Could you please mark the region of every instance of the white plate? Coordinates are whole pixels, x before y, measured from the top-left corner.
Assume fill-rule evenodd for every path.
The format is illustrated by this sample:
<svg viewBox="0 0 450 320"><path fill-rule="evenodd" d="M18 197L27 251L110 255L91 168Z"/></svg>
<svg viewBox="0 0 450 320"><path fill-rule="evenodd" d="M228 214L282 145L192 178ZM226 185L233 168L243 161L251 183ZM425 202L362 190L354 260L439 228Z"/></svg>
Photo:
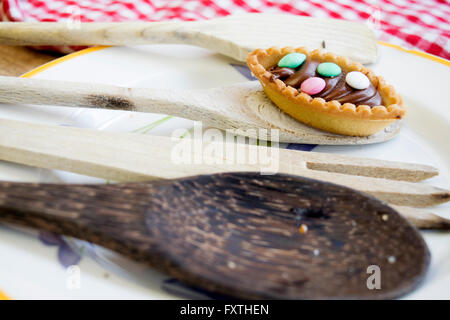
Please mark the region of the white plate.
<svg viewBox="0 0 450 320"><path fill-rule="evenodd" d="M75 240L47 239L53 246L44 245L35 235L0 226L0 288L15 299L32 298L52 298L83 299L100 298L161 299L178 297L169 293L161 287L177 290L186 289L175 281L96 246ZM449 189L450 151L450 115L446 91L450 78L448 63L424 54L413 54L387 46L380 46L380 61L372 68L379 74L383 75L403 96L410 112L400 135L391 141L376 145L356 146L318 146L313 151L336 153L429 164L439 167L441 175L426 182ZM127 86L174 88L210 88L246 80L247 70L241 67L232 66L230 59L199 48L176 45L149 46L90 49L68 56L37 69L27 75L34 78L103 83ZM87 109L0 105L0 117L51 124L94 128L107 131L138 132L147 134L170 135L175 129L192 127L192 121L160 115ZM431 267L423 285L405 298L427 299L431 298L450 299L450 233L422 232L430 248L432 255ZM72 183L95 182L104 183L104 180L64 172L45 170L0 162L0 179L5 180L38 182L67 182ZM70 265L77 262L80 247L83 251L83 256L78 264L79 270L71 268L66 271L60 264ZM450 205L446 204L432 210L450 218ZM199 293L188 289L188 295Z"/></svg>

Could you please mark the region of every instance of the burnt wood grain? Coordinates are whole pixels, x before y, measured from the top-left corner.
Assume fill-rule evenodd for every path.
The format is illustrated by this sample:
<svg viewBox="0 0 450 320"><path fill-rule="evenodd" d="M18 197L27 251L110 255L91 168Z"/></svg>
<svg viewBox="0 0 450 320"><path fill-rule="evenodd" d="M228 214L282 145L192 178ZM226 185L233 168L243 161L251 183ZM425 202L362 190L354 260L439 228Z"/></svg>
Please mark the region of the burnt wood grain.
<svg viewBox="0 0 450 320"><path fill-rule="evenodd" d="M134 110L134 103L126 98L124 97L109 95L103 95L93 94L88 96L86 104L90 106L92 105L96 107L101 108L115 110L123 110L130 111Z"/></svg>
<svg viewBox="0 0 450 320"><path fill-rule="evenodd" d="M33 184L4 182L0 183L0 221L32 227L79 238L107 247L140 262L146 263L186 283L211 291L238 298L297 299L374 299L399 297L415 288L423 278L428 266L430 257L427 246L417 230L393 209L372 197L345 187L300 177L287 175L261 175L257 173L225 173L172 180L138 183L99 185L75 185ZM369 265L378 265L381 271L381 289L369 290L366 285Z"/></svg>

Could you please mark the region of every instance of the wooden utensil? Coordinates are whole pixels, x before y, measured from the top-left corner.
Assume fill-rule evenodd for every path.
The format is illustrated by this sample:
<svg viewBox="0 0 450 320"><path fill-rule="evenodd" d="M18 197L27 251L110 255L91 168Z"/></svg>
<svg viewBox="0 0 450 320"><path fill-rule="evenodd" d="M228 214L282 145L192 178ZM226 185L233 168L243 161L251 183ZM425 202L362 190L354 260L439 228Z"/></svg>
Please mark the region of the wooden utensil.
<svg viewBox="0 0 450 320"><path fill-rule="evenodd" d="M49 80L8 77L0 77L0 103L19 103L45 105L76 106L168 114L194 120L202 121L205 126L210 126L230 131L236 134L269 140L273 138L267 130L274 129L279 129L279 133L275 138L282 142L291 142L317 144L337 145L377 143L388 140L397 135L400 129L400 125L398 121L383 131L369 137L355 137L339 135L315 129L295 120L283 112L267 98L258 82L244 82L229 86L203 90L184 90L128 88L91 83L81 83Z"/></svg>
<svg viewBox="0 0 450 320"><path fill-rule="evenodd" d="M6 222L72 236L95 243L152 266L187 283L212 291L238 298L298 299L351 298L394 298L409 292L421 282L429 264L429 252L423 239L411 225L391 208L374 198L344 187L290 175L262 176L258 173L225 173L172 180L129 184L101 185L53 185L0 182L0 220ZM374 265L380 268L381 289L372 290L368 289L369 268Z"/></svg>
<svg viewBox="0 0 450 320"><path fill-rule="evenodd" d="M214 146L214 142L204 142L198 150L191 140L135 134L106 132L68 127L52 126L9 120L0 120L0 159L37 167L56 169L123 182L147 181L157 179L173 179L192 175L236 171L268 172L276 170L282 173L294 174L343 185L369 193L387 202L404 206L430 206L450 201L450 191L427 185L393 180L420 181L438 174L438 170L430 166L381 160L360 158L311 152L303 152L284 149L259 147L240 144L233 147L234 152L219 153L206 157L203 151ZM435 215L406 207L397 207L399 212L420 228L430 228L449 229L450 221ZM192 148L185 153L187 162L175 161L173 150L180 147L181 143L188 143ZM253 164L248 161L250 152L266 154ZM237 162L237 152L245 156L242 163ZM200 162L195 164L195 156L201 153Z"/></svg>
<svg viewBox="0 0 450 320"><path fill-rule="evenodd" d="M0 75L7 76L19 76L33 69L51 61L61 56L61 54L45 52L34 50L26 47L10 46L0 46ZM0 26L1 29L1 23Z"/></svg>
<svg viewBox="0 0 450 320"><path fill-rule="evenodd" d="M257 48L265 48L273 46L305 46L311 48L325 48L340 55L344 55L358 62L365 63L375 62L377 57L377 43L373 32L365 25L361 23L331 19L320 19L290 15L270 14L243 14L202 21L188 22L175 21L161 22L84 23L78 23L71 20L60 23L49 22L29 23L15 23L1 22L0 27L0 44L11 45L127 45L167 43L176 44L186 44L198 46L218 52L244 62L247 54Z"/></svg>
<svg viewBox="0 0 450 320"><path fill-rule="evenodd" d="M427 211L415 208L408 207L402 206L390 206L392 207L411 223L420 229L431 229L446 230L450 230L450 219L446 219L442 217Z"/></svg>

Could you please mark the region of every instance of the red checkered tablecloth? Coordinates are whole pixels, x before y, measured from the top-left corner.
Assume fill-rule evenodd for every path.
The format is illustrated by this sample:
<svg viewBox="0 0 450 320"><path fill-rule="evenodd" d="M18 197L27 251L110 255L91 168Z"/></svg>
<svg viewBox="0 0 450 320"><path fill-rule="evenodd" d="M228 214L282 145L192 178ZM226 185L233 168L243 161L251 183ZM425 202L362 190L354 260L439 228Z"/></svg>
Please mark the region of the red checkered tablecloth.
<svg viewBox="0 0 450 320"><path fill-rule="evenodd" d="M70 19L83 22L96 21L126 21L135 20L158 21L173 19L178 20L198 20L224 16L235 13L250 12L259 12L282 13L316 17L325 17L358 21L364 22L374 29L380 40L400 45L407 48L415 48L450 60L450 0L334 0L322 1L318 0L306 1L299 0L295 1L282 0L278 1L252 0L247 1L239 0L154 0L82 0L78 1L70 0L1 0L0 17L5 21L57 21ZM77 47L64 47L57 50L68 52L78 49Z"/></svg>

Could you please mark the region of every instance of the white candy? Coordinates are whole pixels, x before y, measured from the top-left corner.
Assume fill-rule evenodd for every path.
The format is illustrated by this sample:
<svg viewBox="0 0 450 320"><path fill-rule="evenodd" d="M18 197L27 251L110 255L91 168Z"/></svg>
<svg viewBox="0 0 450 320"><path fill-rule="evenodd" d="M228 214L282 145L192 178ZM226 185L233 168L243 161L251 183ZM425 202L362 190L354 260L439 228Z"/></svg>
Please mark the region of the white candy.
<svg viewBox="0 0 450 320"><path fill-rule="evenodd" d="M370 81L367 76L360 72L356 71L352 71L347 74L345 79L347 84L351 87L359 90L368 88L370 84Z"/></svg>

